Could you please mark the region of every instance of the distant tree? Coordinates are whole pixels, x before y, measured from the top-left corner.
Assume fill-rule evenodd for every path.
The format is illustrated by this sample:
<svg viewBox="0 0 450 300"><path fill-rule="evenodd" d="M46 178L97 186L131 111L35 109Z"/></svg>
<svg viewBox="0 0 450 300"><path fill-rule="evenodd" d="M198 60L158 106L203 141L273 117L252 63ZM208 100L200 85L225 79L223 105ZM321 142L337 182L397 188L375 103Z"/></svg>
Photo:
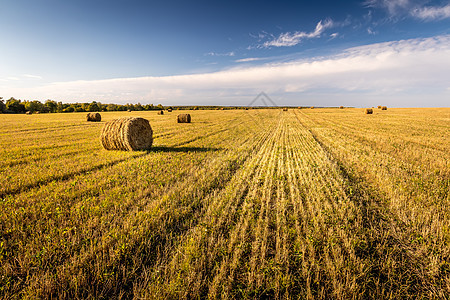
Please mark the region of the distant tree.
<svg viewBox="0 0 450 300"><path fill-rule="evenodd" d="M106 106L106 110L109 111L116 111L118 110L118 106L114 104L109 104Z"/></svg>
<svg viewBox="0 0 450 300"><path fill-rule="evenodd" d="M0 113L4 112L4 111L6 108L6 106L4 102L3 97L0 97Z"/></svg>
<svg viewBox="0 0 450 300"><path fill-rule="evenodd" d="M40 101L36 100L32 101L24 101L23 103L26 111L31 111L29 112L33 113L37 111L41 112L45 112L44 107L44 106Z"/></svg>
<svg viewBox="0 0 450 300"><path fill-rule="evenodd" d="M48 110L48 111L52 113L56 113L57 111L57 106L58 106L56 102L57 101L55 101L48 99L47 101L46 99L44 106L45 104L45 106Z"/></svg>
<svg viewBox="0 0 450 300"><path fill-rule="evenodd" d="M59 113L63 112L64 107L65 108L62 102L57 102L57 112Z"/></svg>
<svg viewBox="0 0 450 300"><path fill-rule="evenodd" d="M153 110L154 110L154 108L153 104L146 104L148 105L144 105L144 109L148 111Z"/></svg>
<svg viewBox="0 0 450 300"><path fill-rule="evenodd" d="M74 107L70 106L65 108L61 111L64 112L74 112L75 108L74 110Z"/></svg>
<svg viewBox="0 0 450 300"><path fill-rule="evenodd" d="M101 109L97 103L98 102L93 101L90 105L89 103L88 110L88 111L92 112L96 112L101 111Z"/></svg>
<svg viewBox="0 0 450 300"><path fill-rule="evenodd" d="M140 111L144 110L144 107L139 103L138 103L134 106L135 110Z"/></svg>
<svg viewBox="0 0 450 300"><path fill-rule="evenodd" d="M25 107L21 101L11 97L10 99L6 101L6 110L16 113L26 112L25 111Z"/></svg>
<svg viewBox="0 0 450 300"><path fill-rule="evenodd" d="M158 110L164 110L164 106L163 108L162 104L158 104L157 107Z"/></svg>

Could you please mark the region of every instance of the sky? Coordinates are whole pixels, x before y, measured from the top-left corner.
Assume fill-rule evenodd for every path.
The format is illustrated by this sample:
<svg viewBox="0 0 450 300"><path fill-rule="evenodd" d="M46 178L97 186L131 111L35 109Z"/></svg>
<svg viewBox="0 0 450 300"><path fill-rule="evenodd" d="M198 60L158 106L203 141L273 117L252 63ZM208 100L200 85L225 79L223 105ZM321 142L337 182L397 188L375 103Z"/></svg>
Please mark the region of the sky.
<svg viewBox="0 0 450 300"><path fill-rule="evenodd" d="M132 103L174 105L249 105L259 93L264 92L279 106L348 106L363 107L381 105L393 107L450 107L450 1L407 0L301 1L210 1L79 0L0 0L0 97L44 101L48 99L65 102Z"/></svg>

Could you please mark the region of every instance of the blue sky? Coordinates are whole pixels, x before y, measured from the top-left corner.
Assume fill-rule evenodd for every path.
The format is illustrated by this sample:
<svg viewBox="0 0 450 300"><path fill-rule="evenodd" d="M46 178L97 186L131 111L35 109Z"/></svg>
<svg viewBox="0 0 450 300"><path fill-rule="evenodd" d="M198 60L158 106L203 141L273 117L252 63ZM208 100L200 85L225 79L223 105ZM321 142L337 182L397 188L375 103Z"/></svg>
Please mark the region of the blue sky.
<svg viewBox="0 0 450 300"><path fill-rule="evenodd" d="M60 0L0 0L0 95L6 99L12 96L22 99L52 99L65 102L100 101L106 103L144 103L216 105L246 105L263 90L279 105L352 106L373 106L383 102L392 106L449 106L450 100L450 1L404 0L320 1L185 1L89 0L66 1Z"/></svg>

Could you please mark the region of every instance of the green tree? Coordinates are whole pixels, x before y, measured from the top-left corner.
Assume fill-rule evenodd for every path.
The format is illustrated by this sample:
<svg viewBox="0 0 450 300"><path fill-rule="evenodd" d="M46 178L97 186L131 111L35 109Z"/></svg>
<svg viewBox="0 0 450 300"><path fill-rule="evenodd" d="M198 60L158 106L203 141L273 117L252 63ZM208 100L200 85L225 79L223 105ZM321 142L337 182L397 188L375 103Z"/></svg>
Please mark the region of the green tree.
<svg viewBox="0 0 450 300"><path fill-rule="evenodd" d="M106 106L106 110L109 111L116 111L118 110L118 106L114 104L110 104Z"/></svg>
<svg viewBox="0 0 450 300"><path fill-rule="evenodd" d="M97 103L98 102L93 101L90 105L89 103L88 110L88 111L92 112L96 112L101 111L101 109Z"/></svg>
<svg viewBox="0 0 450 300"><path fill-rule="evenodd" d="M6 108L6 106L4 102L3 97L0 97L0 113L4 112L4 111Z"/></svg>
<svg viewBox="0 0 450 300"><path fill-rule="evenodd" d="M26 101L23 103L26 111L30 111L32 113L37 112L35 111L44 112L44 106L40 101L36 100L32 101Z"/></svg>
<svg viewBox="0 0 450 300"><path fill-rule="evenodd" d="M54 113L58 112L57 111L57 108L58 106L56 102L57 101L54 101L49 99L45 101L45 105L49 112Z"/></svg>
<svg viewBox="0 0 450 300"><path fill-rule="evenodd" d="M135 110L140 111L144 110L144 107L139 103L138 102L135 106Z"/></svg>
<svg viewBox="0 0 450 300"><path fill-rule="evenodd" d="M59 113L63 112L64 106L62 102L58 102L57 105L57 112Z"/></svg>
<svg viewBox="0 0 450 300"><path fill-rule="evenodd" d="M17 113L25 112L25 107L21 101L12 97L6 101L6 110Z"/></svg>

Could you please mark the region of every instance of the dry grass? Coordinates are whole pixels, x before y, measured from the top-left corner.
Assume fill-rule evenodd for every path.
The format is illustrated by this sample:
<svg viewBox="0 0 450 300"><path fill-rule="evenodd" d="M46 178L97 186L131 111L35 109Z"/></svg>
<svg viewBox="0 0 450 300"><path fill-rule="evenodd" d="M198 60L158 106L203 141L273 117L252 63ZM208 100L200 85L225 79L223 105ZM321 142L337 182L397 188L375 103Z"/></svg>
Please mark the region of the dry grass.
<svg viewBox="0 0 450 300"><path fill-rule="evenodd" d="M108 150L126 150L131 151L142 150L146 150L151 148L153 140L153 132L148 120L141 118L126 117L128 118L122 118L110 121L104 125L100 138L102 146Z"/></svg>
<svg viewBox="0 0 450 300"><path fill-rule="evenodd" d="M161 118L153 112L134 112L137 116L150 120L156 136L152 150L145 152L106 151L95 141L102 131L102 123L83 123L84 114L43 114L38 119L20 115L3 115L0 131L0 172L4 180L0 188L0 298L49 299L107 299L111 298L158 299L446 299L450 284L449 252L450 205L449 190L450 168L448 130L449 109L390 109L390 113L368 118L358 109L349 108L342 111L326 108L314 110L269 110L191 111L196 121L187 127L178 125L170 118ZM106 122L125 116L127 112L106 112L101 115Z"/></svg>

